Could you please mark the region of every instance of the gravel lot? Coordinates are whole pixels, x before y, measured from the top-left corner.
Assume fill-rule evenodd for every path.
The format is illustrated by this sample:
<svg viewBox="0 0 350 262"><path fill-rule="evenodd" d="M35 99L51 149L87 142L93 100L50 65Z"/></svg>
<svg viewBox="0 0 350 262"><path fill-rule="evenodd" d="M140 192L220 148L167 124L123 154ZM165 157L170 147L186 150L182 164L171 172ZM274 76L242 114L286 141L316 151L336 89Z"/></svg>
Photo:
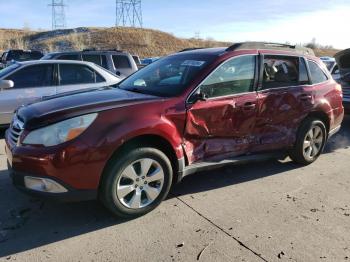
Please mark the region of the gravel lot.
<svg viewBox="0 0 350 262"><path fill-rule="evenodd" d="M342 131L330 141L324 154L315 164L307 167L301 167L292 163L288 160L282 162L272 161L229 167L188 177L172 191L171 196L155 211L143 217L133 220L123 220L112 217L105 209L96 202L67 204L46 202L26 196L14 189L8 177L4 152L4 142L0 139L0 261L182 261L350 261L350 117L344 121Z"/></svg>

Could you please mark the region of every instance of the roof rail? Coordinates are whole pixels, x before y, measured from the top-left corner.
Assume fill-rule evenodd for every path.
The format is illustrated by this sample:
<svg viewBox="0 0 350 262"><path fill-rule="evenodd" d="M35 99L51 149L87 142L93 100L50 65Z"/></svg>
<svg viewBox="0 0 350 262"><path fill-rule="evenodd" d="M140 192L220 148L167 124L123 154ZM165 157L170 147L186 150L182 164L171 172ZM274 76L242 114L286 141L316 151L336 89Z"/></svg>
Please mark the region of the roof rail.
<svg viewBox="0 0 350 262"><path fill-rule="evenodd" d="M204 47L196 47L192 48L187 48L180 51L177 52L179 53L189 51L197 50L202 49L204 49Z"/></svg>
<svg viewBox="0 0 350 262"><path fill-rule="evenodd" d="M295 45L283 44L279 43L259 42L243 42L241 43L236 43L225 50L228 51L234 51L246 49L260 49L275 50L279 50L290 51L304 55L315 55L313 50L309 48L304 47Z"/></svg>
<svg viewBox="0 0 350 262"><path fill-rule="evenodd" d="M91 48L87 48L89 49L84 49L81 51L85 52L100 51L112 51L119 52L123 52L123 50L113 49L103 49Z"/></svg>

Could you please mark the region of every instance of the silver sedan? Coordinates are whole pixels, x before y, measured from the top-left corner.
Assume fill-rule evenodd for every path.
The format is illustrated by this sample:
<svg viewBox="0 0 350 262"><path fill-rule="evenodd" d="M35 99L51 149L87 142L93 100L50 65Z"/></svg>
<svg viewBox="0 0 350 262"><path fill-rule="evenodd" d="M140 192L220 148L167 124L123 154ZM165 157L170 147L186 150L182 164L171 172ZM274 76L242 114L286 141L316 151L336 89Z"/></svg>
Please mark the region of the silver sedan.
<svg viewBox="0 0 350 262"><path fill-rule="evenodd" d="M19 106L39 101L45 97L67 92L83 89L96 88L115 85L121 81L119 77L99 66L89 62L57 60L50 60L48 61L41 60L35 61L16 63L4 69L0 70L0 127L9 125L11 121L14 112Z"/></svg>

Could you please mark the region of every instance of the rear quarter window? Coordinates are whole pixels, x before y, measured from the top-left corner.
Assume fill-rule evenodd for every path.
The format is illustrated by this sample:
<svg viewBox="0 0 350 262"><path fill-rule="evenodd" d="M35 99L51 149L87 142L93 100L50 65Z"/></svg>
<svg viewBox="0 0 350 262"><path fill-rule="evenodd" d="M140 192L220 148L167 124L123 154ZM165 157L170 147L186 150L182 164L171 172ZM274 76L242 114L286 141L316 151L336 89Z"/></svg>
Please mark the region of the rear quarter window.
<svg viewBox="0 0 350 262"><path fill-rule="evenodd" d="M119 55L113 55L112 57L114 65L116 69L120 68L122 69L131 68L131 65L128 57L127 56Z"/></svg>
<svg viewBox="0 0 350 262"><path fill-rule="evenodd" d="M81 60L79 55L77 54L72 55L74 54L70 55L61 55L56 57L57 60L75 60L79 61Z"/></svg>
<svg viewBox="0 0 350 262"><path fill-rule="evenodd" d="M308 60L308 62L312 84L317 84L325 82L329 79L328 78L327 76L317 63L310 60Z"/></svg>

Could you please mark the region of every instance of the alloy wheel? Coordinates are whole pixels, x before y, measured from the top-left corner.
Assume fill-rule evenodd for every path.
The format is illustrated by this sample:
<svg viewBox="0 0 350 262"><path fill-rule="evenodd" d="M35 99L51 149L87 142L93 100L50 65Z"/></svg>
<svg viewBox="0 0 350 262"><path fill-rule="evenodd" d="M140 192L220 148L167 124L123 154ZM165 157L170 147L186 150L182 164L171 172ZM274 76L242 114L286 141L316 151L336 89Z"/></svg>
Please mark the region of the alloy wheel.
<svg viewBox="0 0 350 262"><path fill-rule="evenodd" d="M132 209L138 209L143 208L149 205L155 201L160 194L162 190L164 183L164 173L163 169L159 163L155 160L148 158L144 158L136 161L126 167L123 171L117 183L116 193L119 200L125 207Z"/></svg>
<svg viewBox="0 0 350 262"><path fill-rule="evenodd" d="M319 154L322 148L324 141L324 134L320 126L313 126L307 133L304 140L303 147L303 153L305 158L309 160L311 160Z"/></svg>

